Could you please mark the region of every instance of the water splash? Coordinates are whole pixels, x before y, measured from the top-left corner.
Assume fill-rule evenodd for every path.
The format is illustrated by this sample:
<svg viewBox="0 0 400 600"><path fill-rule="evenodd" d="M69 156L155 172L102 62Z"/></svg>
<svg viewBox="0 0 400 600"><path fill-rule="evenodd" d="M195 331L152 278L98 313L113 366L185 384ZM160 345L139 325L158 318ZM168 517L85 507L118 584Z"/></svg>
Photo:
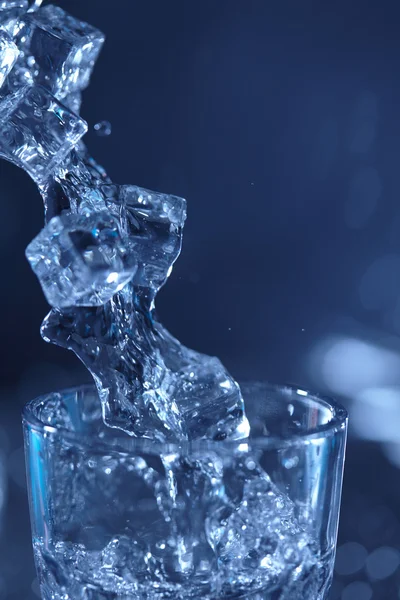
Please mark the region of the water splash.
<svg viewBox="0 0 400 600"><path fill-rule="evenodd" d="M25 170L37 184L45 204L46 225L26 250L27 257L43 288L46 298L53 308L42 324L42 335L45 340L73 350L92 373L102 402L104 420L111 426L122 428L130 434L165 439L182 440L210 437L215 439L240 438L249 434L240 388L218 360L187 349L168 333L158 321L155 310L156 294L167 279L181 250L182 231L186 216L186 201L173 195L149 191L137 186L113 184L102 167L91 158L82 140L88 125L79 115L82 91L87 87L93 67L105 39L99 30L69 15L59 7L35 2L29 7L25 0L0 2L0 155Z"/></svg>

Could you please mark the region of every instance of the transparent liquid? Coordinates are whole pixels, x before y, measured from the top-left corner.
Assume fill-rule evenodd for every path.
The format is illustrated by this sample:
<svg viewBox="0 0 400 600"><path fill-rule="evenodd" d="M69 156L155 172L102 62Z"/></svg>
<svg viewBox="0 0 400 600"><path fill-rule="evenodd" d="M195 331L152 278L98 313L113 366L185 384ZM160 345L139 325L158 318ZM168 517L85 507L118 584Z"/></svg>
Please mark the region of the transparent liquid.
<svg viewBox="0 0 400 600"><path fill-rule="evenodd" d="M52 535L37 537L34 541L35 554L44 600L131 600L171 598L177 599L257 598L271 600L324 600L330 583L333 553L319 557L317 541L311 536L311 523L299 522L293 502L275 486L260 465L259 456L245 450L233 454L212 452L184 455L172 454L163 456L118 454L106 456L78 448L56 439L51 447L54 471L51 475L52 519L57 525Z"/></svg>
<svg viewBox="0 0 400 600"><path fill-rule="evenodd" d="M36 560L40 563L56 562L51 567L52 575L48 574L42 588L43 600L155 600L170 598L182 600L189 598L200 598L211 600L226 598L251 598L257 600L322 600L327 597L328 587L326 575L330 570L331 557L295 566L288 563L274 582L266 582L255 585L245 583L246 574L236 574L241 581L236 592L229 583L230 592L224 592L224 581L220 592L202 593L188 582L179 584L163 582L143 573L137 574L127 566L112 566L112 560L107 565L102 552L86 551L82 545L71 545L59 543L51 558L43 556L43 545L38 542L35 548ZM64 588L54 583L55 570L62 572L73 570L73 580ZM209 587L215 586L215 581L220 575L216 572L206 574L204 581L210 578ZM260 574L260 580L265 576ZM134 555L135 548L131 548Z"/></svg>

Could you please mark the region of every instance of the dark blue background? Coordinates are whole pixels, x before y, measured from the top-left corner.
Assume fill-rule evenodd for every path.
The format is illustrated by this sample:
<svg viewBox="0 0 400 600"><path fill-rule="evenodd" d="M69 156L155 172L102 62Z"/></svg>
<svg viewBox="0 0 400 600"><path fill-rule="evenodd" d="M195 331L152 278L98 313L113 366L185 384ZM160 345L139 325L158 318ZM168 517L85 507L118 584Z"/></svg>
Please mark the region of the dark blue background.
<svg viewBox="0 0 400 600"><path fill-rule="evenodd" d="M140 3L127 0L60 0L60 6L103 30L108 36L89 88L85 93L82 113L89 123L88 146L116 182L140 185L186 197L189 205L183 252L165 289L159 294L158 309L165 324L187 345L220 357L238 378L259 378L291 382L338 394L354 414L354 429L349 449L340 544L350 563L362 546L367 555L352 567L338 569L332 600L396 600L400 583L398 570L385 577L375 551L389 547L395 564L400 548L400 432L400 332L400 75L399 9L397 2L254 0L149 0ZM73 355L42 342L38 326L48 309L38 283L24 258L24 248L43 225L43 211L39 194L27 176L6 162L0 162L1 233L1 329L0 448L6 457L9 479L5 524L0 540L0 599L32 600L37 592L30 550L19 419L22 403L36 394L82 382L88 377ZM93 125L104 118L112 123L112 136L102 139L93 132Z"/></svg>

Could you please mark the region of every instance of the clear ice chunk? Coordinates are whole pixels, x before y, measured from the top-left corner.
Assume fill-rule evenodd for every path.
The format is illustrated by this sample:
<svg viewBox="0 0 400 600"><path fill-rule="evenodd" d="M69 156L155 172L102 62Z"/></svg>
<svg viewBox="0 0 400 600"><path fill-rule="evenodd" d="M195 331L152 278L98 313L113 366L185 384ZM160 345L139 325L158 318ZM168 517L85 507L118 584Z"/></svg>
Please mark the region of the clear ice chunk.
<svg viewBox="0 0 400 600"><path fill-rule="evenodd" d="M80 112L82 101L82 93L78 91L79 92L73 92L62 98L64 104L73 112L77 114L81 113Z"/></svg>
<svg viewBox="0 0 400 600"><path fill-rule="evenodd" d="M0 29L5 31L12 37L18 33L20 17L28 10L29 5L28 0L0 0Z"/></svg>
<svg viewBox="0 0 400 600"><path fill-rule="evenodd" d="M239 459L232 470L232 476L227 469L224 479L229 500L227 504L209 513L206 522L207 537L216 554L221 571L221 576L224 583L221 595L230 597L233 593L244 593L249 589L261 589L288 588L295 585L296 593L299 587L298 580L307 575L307 566L315 564L314 551L310 535L300 526L295 514L295 506L288 496L279 491L266 473L257 466L257 460L246 455L246 463L251 465L251 470ZM241 489L229 489L230 480L236 484L241 481ZM314 595L306 596L307 598L316 597L317 588ZM288 580L282 581L283 574ZM304 596L293 594L297 598ZM287 598L293 597L288 594Z"/></svg>
<svg viewBox="0 0 400 600"><path fill-rule="evenodd" d="M0 88L2 87L8 75L12 69L18 57L19 52L17 47L8 34L4 31L0 31Z"/></svg>
<svg viewBox="0 0 400 600"><path fill-rule="evenodd" d="M34 12L29 14L25 20L26 28L24 35L28 40L29 53L34 57L37 67L36 82L49 88L56 97L61 99L68 95L81 91L88 86L92 70L105 39L104 34L92 26L71 16L59 7L51 4L45 6Z"/></svg>
<svg viewBox="0 0 400 600"><path fill-rule="evenodd" d="M174 373L174 397L185 425L189 439L203 438L217 440L223 440L227 438L234 440L248 437L250 430L248 421L245 415L244 401L238 384L231 376L218 358L206 355L185 347L164 328L155 318L153 322L158 341L158 347L164 362L169 371Z"/></svg>
<svg viewBox="0 0 400 600"><path fill-rule="evenodd" d="M17 9L23 10L27 10L29 5L28 0L0 0L0 11L5 11Z"/></svg>
<svg viewBox="0 0 400 600"><path fill-rule="evenodd" d="M104 175L100 167L91 158L82 159L82 152L77 151L71 154L57 176L63 195L67 197L72 211L82 214L107 210L120 221L121 231L130 239L130 244L137 257L139 267L134 280L135 285L157 292L169 276L173 264L179 255L181 247L182 230L186 217L186 201L182 198L172 195L155 192L133 185L125 185L105 184Z"/></svg>
<svg viewBox="0 0 400 600"><path fill-rule="evenodd" d="M182 231L186 217L186 201L182 198L172 195L152 191L133 185L103 185L99 190L102 194L108 210L120 220L122 230L129 238L131 243L137 254L139 267L134 279L134 284L157 292L165 282L171 272L173 264L178 257L181 249Z"/></svg>
<svg viewBox="0 0 400 600"><path fill-rule="evenodd" d="M71 210L72 212L86 215L95 212L107 210L103 195L99 189L101 185L111 182L103 168L90 156L84 144L80 141L64 161L60 164L54 176L48 179L45 184L40 187L45 207L46 219L47 221L65 211Z"/></svg>
<svg viewBox="0 0 400 600"><path fill-rule="evenodd" d="M62 104L47 90L41 86L27 86L3 99L0 104L0 154L5 158L26 170L31 177L39 184L47 179L77 143L87 130L87 125L85 121L73 113Z"/></svg>
<svg viewBox="0 0 400 600"><path fill-rule="evenodd" d="M26 254L33 270L39 279L48 302L54 307L83 306L97 306L105 303L131 280L137 268L134 256L120 234L118 223L109 213L102 212L87 216L67 214L54 217L27 247Z"/></svg>

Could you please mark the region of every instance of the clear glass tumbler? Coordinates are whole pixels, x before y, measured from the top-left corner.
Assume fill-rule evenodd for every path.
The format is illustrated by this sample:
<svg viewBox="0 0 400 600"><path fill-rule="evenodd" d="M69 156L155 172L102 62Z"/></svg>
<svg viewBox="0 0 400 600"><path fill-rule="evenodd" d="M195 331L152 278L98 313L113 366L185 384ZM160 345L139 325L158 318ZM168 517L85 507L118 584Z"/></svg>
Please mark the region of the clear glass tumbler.
<svg viewBox="0 0 400 600"><path fill-rule="evenodd" d="M47 395L32 401L26 406L23 417L34 551L43 600L130 600L250 598L258 600L322 600L327 598L331 582L336 543L347 427L347 412L335 402L293 387L253 383L242 386L251 428L250 438L239 442L202 440L184 444L165 444L150 440L133 438L103 424L100 403L94 388L84 387Z"/></svg>

